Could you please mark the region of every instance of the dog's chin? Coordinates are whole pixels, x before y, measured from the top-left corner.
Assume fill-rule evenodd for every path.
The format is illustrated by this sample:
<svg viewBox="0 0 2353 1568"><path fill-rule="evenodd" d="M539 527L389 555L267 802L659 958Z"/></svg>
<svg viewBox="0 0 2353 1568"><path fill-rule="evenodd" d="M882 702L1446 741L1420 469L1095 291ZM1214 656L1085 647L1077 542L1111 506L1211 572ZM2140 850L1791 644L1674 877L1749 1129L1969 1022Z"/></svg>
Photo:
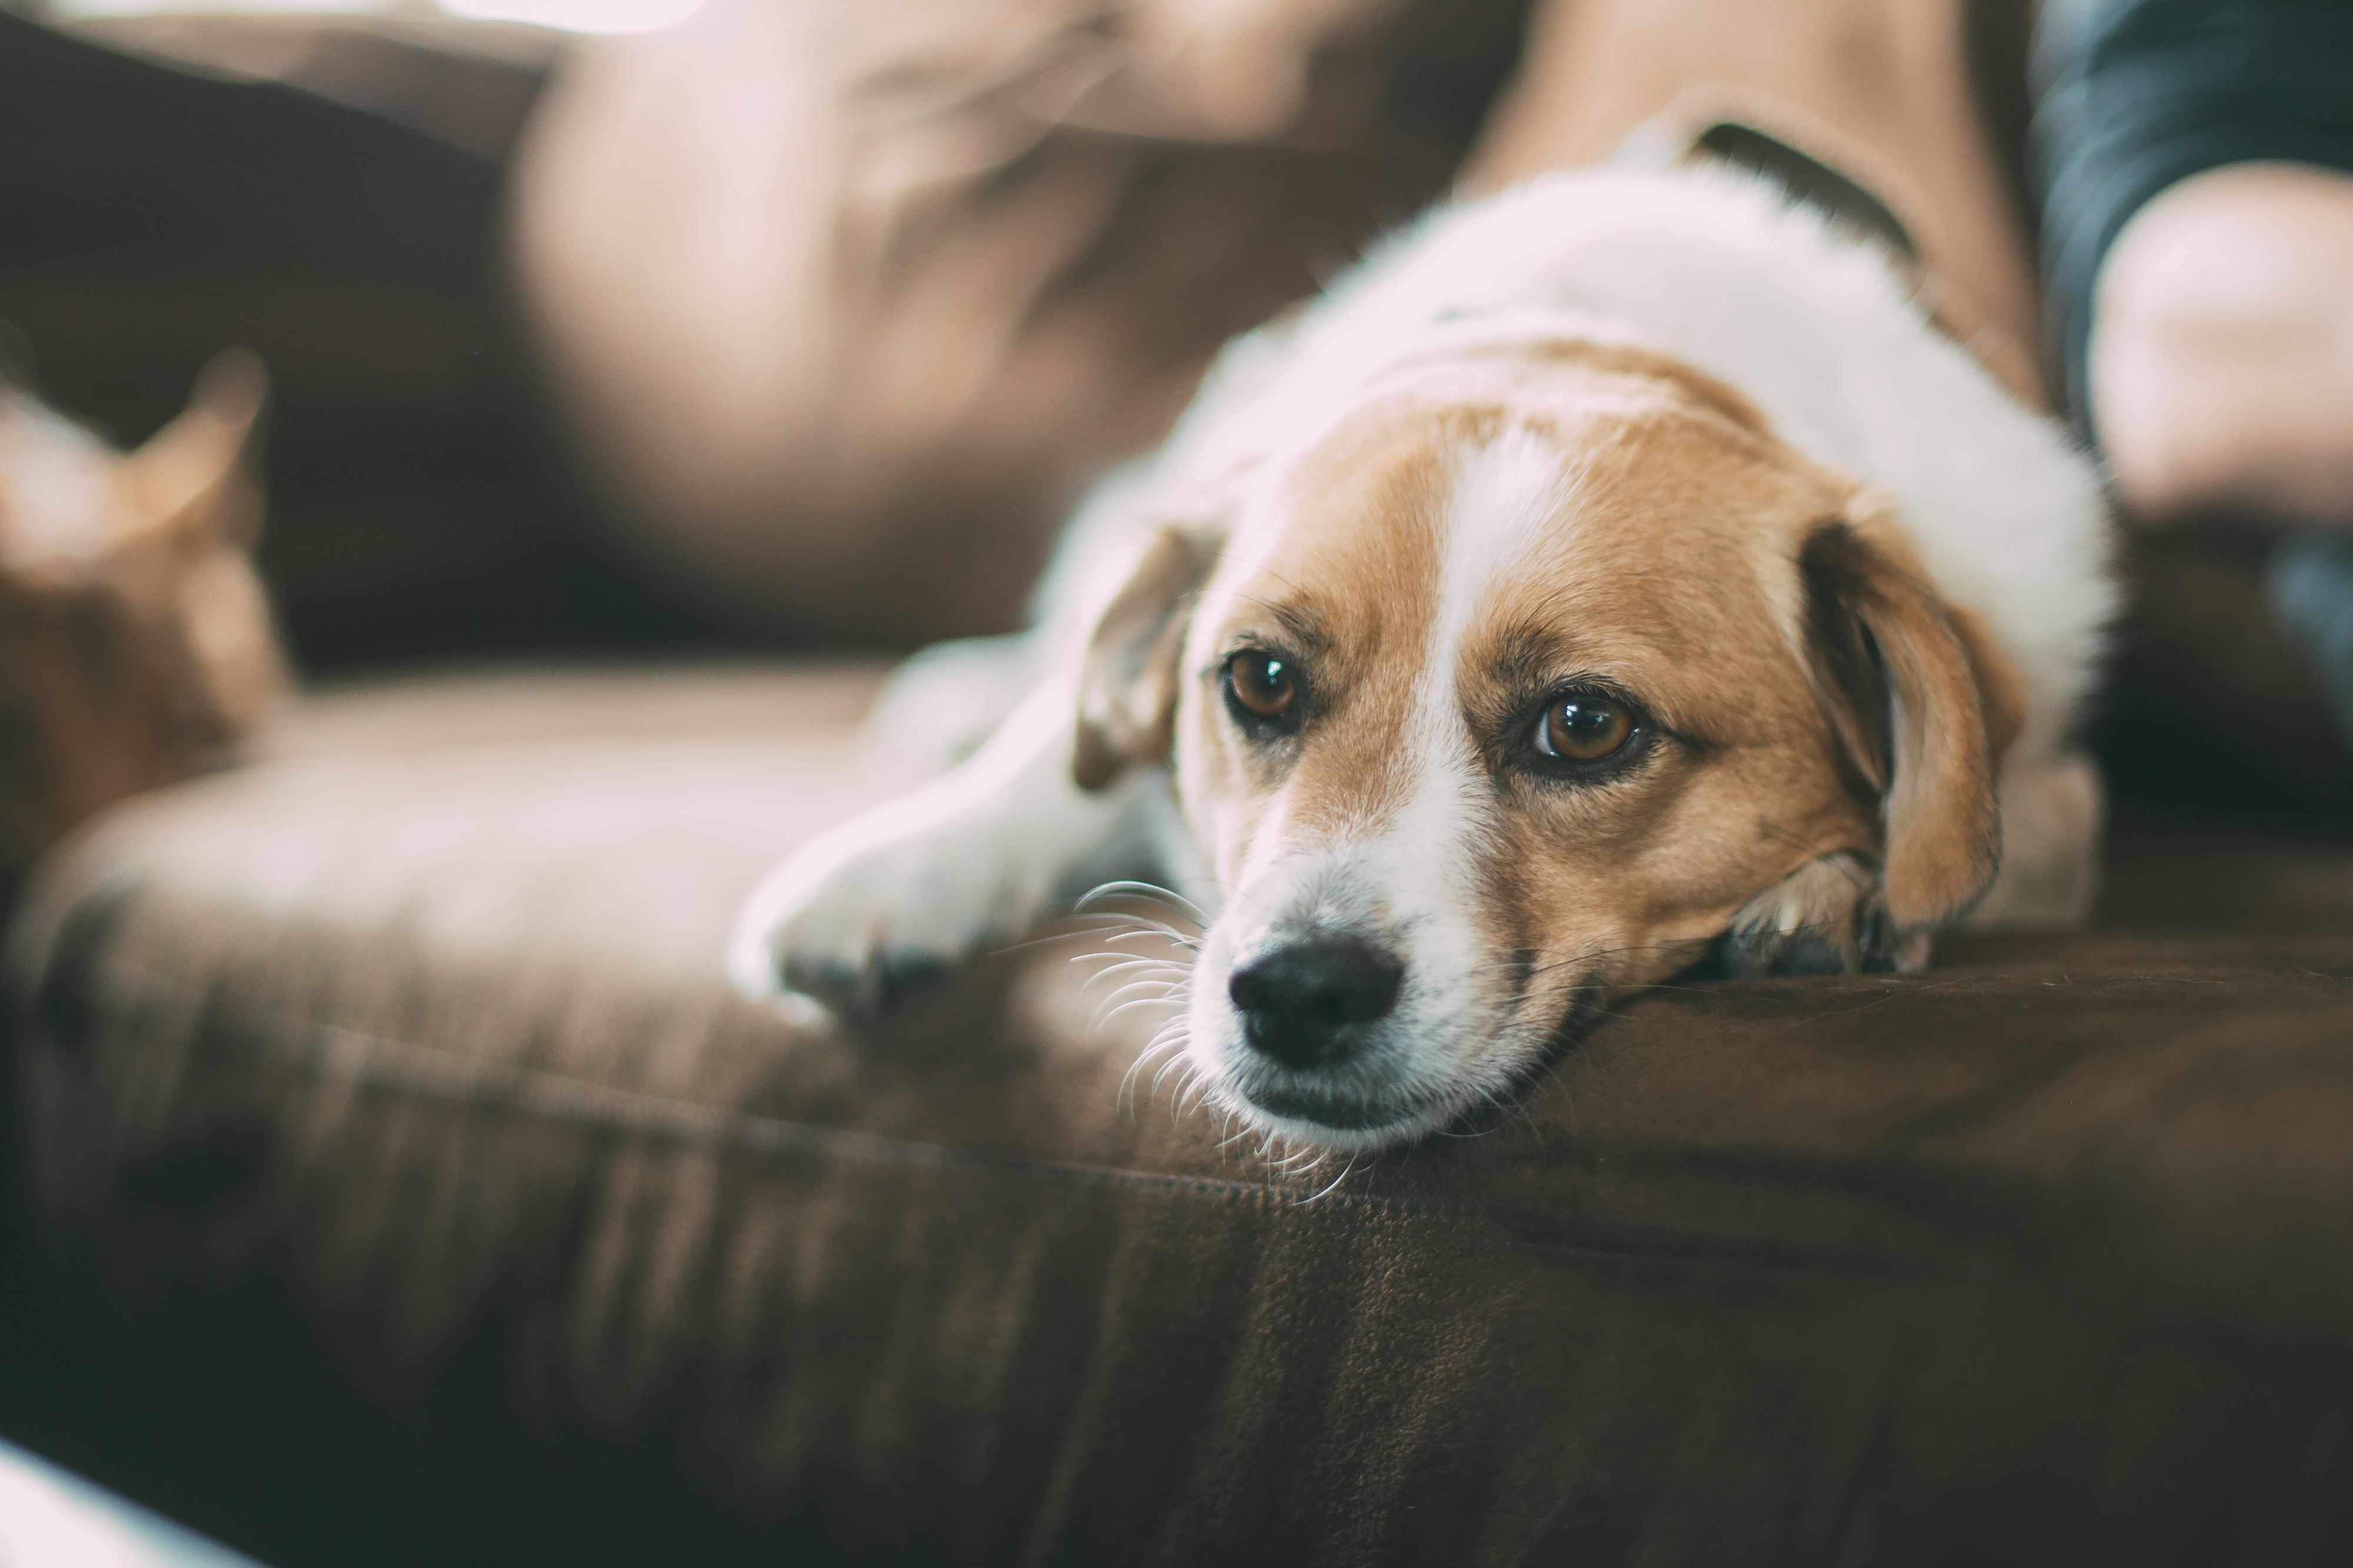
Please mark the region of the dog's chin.
<svg viewBox="0 0 2353 1568"><path fill-rule="evenodd" d="M1217 1017L1203 1031L1214 1043L1207 1046L1197 1034L1194 1058L1217 1105L1287 1150L1360 1154L1418 1142L1450 1127L1484 1107L1498 1106L1519 1072L1542 1058L1533 1056L1525 1063L1499 1063L1491 1052L1480 1071L1466 1074L1446 1064L1453 1055L1476 1053L1437 1051L1438 1062L1416 1060L1421 1054L1387 1043L1355 1060L1324 1068L1296 1068L1277 1064L1243 1043L1234 1021Z"/></svg>
<svg viewBox="0 0 2353 1568"><path fill-rule="evenodd" d="M1251 1125L1293 1149L1315 1149L1352 1154L1370 1152L1419 1139L1446 1124L1456 1113L1452 1105L1391 1095L1368 1095L1329 1088L1259 1082L1246 1085L1229 1079L1221 1085L1222 1099Z"/></svg>

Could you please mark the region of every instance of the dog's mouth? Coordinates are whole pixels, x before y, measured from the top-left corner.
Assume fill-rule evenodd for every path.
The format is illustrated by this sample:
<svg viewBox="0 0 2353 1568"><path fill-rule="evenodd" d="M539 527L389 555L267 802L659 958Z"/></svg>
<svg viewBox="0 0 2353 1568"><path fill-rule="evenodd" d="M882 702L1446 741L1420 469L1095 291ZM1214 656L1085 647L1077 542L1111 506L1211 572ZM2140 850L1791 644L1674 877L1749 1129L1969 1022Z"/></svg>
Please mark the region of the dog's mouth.
<svg viewBox="0 0 2353 1568"><path fill-rule="evenodd" d="M1477 1123L1518 1103L1534 1079L1572 1048L1600 1010L1596 998L1582 998L1551 1026L1482 1070L1461 1074L1427 1068L1416 1070L1390 1059L1321 1070L1282 1068L1248 1050L1229 1057L1219 1074L1229 1104L1293 1142L1349 1151L1366 1151L1410 1142L1458 1123Z"/></svg>
<svg viewBox="0 0 2353 1568"><path fill-rule="evenodd" d="M1418 1120L1416 1110L1388 1101L1320 1088L1261 1084L1253 1086L1236 1085L1240 1095L1255 1108L1275 1117L1339 1131L1367 1135L1402 1127Z"/></svg>

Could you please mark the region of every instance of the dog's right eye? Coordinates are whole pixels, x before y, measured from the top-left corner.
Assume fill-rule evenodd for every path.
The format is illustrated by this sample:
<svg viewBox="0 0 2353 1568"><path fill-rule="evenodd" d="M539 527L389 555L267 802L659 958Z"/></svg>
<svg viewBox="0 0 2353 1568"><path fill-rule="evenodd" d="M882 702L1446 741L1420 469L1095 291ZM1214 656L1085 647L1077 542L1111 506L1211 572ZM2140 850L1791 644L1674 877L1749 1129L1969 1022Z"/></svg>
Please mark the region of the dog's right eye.
<svg viewBox="0 0 2353 1568"><path fill-rule="evenodd" d="M1622 704L1588 693L1573 693L1551 702L1536 722L1532 744L1541 755L1567 762L1589 763L1603 761L1623 749L1638 729L1633 718Z"/></svg>
<svg viewBox="0 0 2353 1568"><path fill-rule="evenodd" d="M1238 711L1238 717L1264 723L1277 721L1289 714L1297 702L1297 685L1290 660L1277 655L1254 650L1236 654L1227 663L1225 684L1229 702Z"/></svg>

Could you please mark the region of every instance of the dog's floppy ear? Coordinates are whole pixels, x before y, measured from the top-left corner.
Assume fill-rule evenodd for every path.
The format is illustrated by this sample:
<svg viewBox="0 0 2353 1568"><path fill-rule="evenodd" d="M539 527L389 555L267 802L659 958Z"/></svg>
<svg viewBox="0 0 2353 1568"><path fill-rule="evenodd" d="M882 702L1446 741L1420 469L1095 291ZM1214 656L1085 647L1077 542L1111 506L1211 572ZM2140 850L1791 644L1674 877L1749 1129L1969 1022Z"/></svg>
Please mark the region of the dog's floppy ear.
<svg viewBox="0 0 2353 1568"><path fill-rule="evenodd" d="M1897 531L1867 502L1812 529L1797 563L1805 592L1809 658L1817 690L1855 772L1881 800L1884 831L1883 900L1885 916L1897 933L1924 931L1964 912L1984 893L1998 869L2002 844L1995 786L2000 755L2014 737L2023 710L2018 683L1973 620L1945 604Z"/></svg>
<svg viewBox="0 0 2353 1568"><path fill-rule="evenodd" d="M1190 600L1208 577L1216 554L1216 540L1202 528L1164 525L1137 559L1124 583L1098 619L1085 652L1080 678L1073 778L1082 790L1102 790L1134 764L1165 762L1171 752L1179 680L1178 664Z"/></svg>

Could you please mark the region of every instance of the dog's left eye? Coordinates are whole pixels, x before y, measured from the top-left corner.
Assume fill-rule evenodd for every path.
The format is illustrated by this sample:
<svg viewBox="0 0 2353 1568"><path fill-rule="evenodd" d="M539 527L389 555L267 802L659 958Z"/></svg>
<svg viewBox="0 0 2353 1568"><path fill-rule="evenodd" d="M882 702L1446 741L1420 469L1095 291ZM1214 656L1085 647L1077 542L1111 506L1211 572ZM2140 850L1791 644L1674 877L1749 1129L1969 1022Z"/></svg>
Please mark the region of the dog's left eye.
<svg viewBox="0 0 2353 1568"><path fill-rule="evenodd" d="M1289 713L1297 701L1297 684L1289 661L1276 655L1257 651L1247 651L1234 655L1227 665L1227 687L1236 706L1250 718L1265 722L1278 720Z"/></svg>
<svg viewBox="0 0 2353 1568"><path fill-rule="evenodd" d="M1608 698L1589 693L1572 693L1550 702L1536 720L1531 743L1539 754L1566 761L1587 763L1603 761L1623 750L1637 731L1634 718L1624 705Z"/></svg>

